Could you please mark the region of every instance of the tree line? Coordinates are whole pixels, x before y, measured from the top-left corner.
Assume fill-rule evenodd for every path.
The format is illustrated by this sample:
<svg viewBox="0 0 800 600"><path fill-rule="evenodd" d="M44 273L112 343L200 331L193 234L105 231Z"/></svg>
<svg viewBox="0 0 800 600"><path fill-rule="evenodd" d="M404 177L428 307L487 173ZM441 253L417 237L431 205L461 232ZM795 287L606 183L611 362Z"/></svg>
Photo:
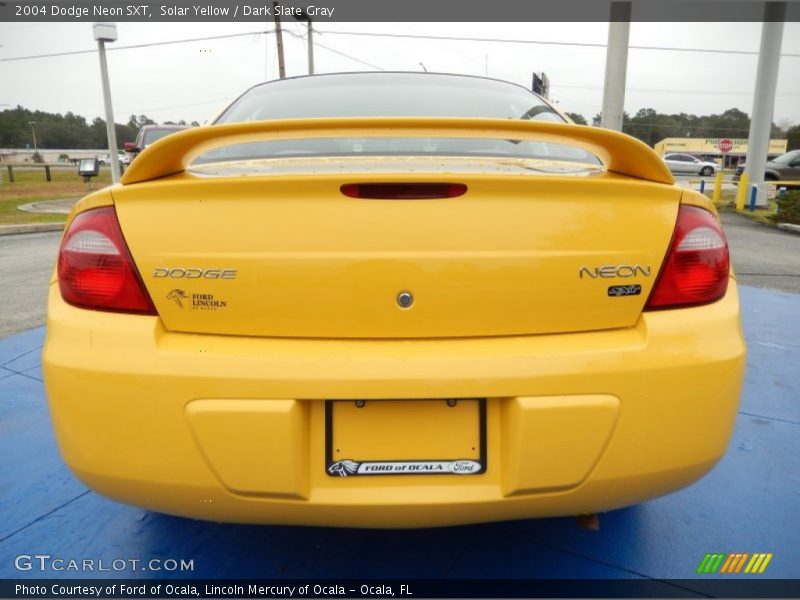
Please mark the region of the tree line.
<svg viewBox="0 0 800 600"><path fill-rule="evenodd" d="M107 148L106 120L98 117L90 123L82 116L69 112L63 114L40 111L32 111L18 106L0 112L0 148L25 149L34 147L33 139L34 133L36 138L36 146L40 149L98 149ZM156 123L145 115L130 115L127 123L123 124L116 123L115 127L118 144L134 141L141 125ZM174 124L186 125L186 121L182 120ZM190 124L196 126L199 124L195 121ZM170 120L166 124L173 124Z"/></svg>
<svg viewBox="0 0 800 600"><path fill-rule="evenodd" d="M82 116L69 112L64 114L33 111L18 107L0 112L0 147L20 149L33 148L33 135L35 130L37 148L44 149L70 148L75 149L98 149L107 147L105 121L98 117L90 123ZM729 109L720 114L699 116L686 114L662 114L651 108L643 108L632 116L624 112L623 131L652 146L666 137L747 138L751 121L748 115L736 108ZM145 115L130 115L127 124L115 124L117 140L120 145L128 141L134 141L140 127L155 122ZM800 124L782 127L772 124L772 138L788 139L788 149L800 148ZM577 124L588 124L586 117L576 113L567 113ZM597 113L591 123L599 126L601 115ZM174 124L186 125L186 121L182 120ZM197 126L198 122L194 121L190 125Z"/></svg>
<svg viewBox="0 0 800 600"><path fill-rule="evenodd" d="M749 134L750 119L747 114L736 108L729 109L720 114L698 116L685 113L673 114L662 114L651 108L643 108L632 116L627 113L623 113L623 132L639 139L651 146L668 137L719 138L747 138ZM772 139L788 139L788 150L800 148L800 124L779 126L773 123L771 134ZM587 125L585 117L576 113L566 113L577 123ZM600 125L601 113L592 118L592 125Z"/></svg>

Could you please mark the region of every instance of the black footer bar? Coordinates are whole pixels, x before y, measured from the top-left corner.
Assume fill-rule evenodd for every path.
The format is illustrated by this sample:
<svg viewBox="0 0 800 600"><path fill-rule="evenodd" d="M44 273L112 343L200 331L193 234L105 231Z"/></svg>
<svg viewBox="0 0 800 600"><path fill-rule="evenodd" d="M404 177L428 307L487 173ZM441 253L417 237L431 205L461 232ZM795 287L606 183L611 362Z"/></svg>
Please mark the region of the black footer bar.
<svg viewBox="0 0 800 600"><path fill-rule="evenodd" d="M676 580L634 579L611 580L515 579L433 580L427 579L357 580L343 579L339 580L183 579L118 579L109 577L92 579L34 579L0 580L0 598L307 598L395 598L399 599L442 598L548 598L670 597L800 598L800 580L712 578Z"/></svg>

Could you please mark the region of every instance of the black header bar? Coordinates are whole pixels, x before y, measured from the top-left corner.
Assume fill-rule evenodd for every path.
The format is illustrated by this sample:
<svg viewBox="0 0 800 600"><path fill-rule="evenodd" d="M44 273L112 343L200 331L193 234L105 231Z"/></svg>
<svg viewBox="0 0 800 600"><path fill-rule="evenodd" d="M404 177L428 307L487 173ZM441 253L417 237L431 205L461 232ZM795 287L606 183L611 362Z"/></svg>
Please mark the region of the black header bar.
<svg viewBox="0 0 800 600"><path fill-rule="evenodd" d="M272 22L276 10L281 17L292 18L309 14L314 22L532 22L605 22L616 19L627 19L629 4L630 20L642 22L758 22L768 20L800 21L800 0L769 2L753 0L439 0L281 0L274 7L272 0L4 0L0 2L0 21L94 22L99 21L124 22Z"/></svg>

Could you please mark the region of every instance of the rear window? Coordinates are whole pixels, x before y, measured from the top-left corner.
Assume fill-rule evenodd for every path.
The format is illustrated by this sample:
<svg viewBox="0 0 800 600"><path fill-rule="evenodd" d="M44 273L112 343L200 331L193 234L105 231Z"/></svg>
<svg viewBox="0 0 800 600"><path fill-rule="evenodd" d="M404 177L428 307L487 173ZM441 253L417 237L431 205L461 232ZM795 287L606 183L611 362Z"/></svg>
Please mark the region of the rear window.
<svg viewBox="0 0 800 600"><path fill-rule="evenodd" d="M342 117L470 117L564 122L563 118L536 95L521 87L509 83L473 77L417 74L375 73L371 74L346 74L289 79L261 85L250 90L237 100L218 118L217 123L228 123L280 119ZM445 138L383 138L365 137L286 140L233 145L206 153L194 162L200 163L267 158L287 158L325 156L425 156L430 155L541 158L599 164L597 158L583 150L566 145L505 139Z"/></svg>
<svg viewBox="0 0 800 600"><path fill-rule="evenodd" d="M598 165L598 160L592 155L579 148L561 144L504 139L478 138L354 138L344 137L340 138L312 138L295 140L260 142L233 145L208 152L195 160L194 164L225 161L277 158L377 156L439 156L515 158L586 162Z"/></svg>
<svg viewBox="0 0 800 600"><path fill-rule="evenodd" d="M170 128L168 129L154 129L148 130L144 132L143 141L143 147L147 146L162 138L181 130L176 128Z"/></svg>
<svg viewBox="0 0 800 600"><path fill-rule="evenodd" d="M404 74L346 74L342 75L300 78L268 83L253 88L233 103L216 122L223 123L273 119L336 117L423 116L506 118L518 119L525 118L563 122L561 117L533 93L513 84L470 77Z"/></svg>

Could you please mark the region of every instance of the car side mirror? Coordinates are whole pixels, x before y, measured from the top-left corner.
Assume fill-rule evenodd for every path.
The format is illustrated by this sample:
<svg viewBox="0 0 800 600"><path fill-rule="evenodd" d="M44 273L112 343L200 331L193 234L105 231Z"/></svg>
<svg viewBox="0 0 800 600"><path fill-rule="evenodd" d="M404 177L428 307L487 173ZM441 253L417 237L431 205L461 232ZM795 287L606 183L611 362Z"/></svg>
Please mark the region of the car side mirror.
<svg viewBox="0 0 800 600"><path fill-rule="evenodd" d="M124 150L127 152L136 153L134 152L139 152L140 150L136 145L135 143L131 142L127 142L123 144Z"/></svg>

